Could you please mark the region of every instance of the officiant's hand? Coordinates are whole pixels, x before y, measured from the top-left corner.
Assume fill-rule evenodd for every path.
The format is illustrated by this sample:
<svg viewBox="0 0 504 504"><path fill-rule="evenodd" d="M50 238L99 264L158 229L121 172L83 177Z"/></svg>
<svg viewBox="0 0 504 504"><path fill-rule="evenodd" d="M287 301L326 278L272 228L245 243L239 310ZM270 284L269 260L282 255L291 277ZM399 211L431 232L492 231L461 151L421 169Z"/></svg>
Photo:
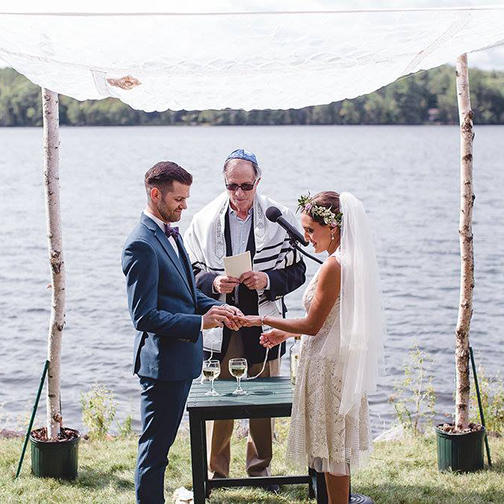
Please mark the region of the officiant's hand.
<svg viewBox="0 0 504 504"><path fill-rule="evenodd" d="M214 279L213 283L213 287L216 292L220 294L228 294L232 292L237 285L239 285L240 281L238 278L223 275L219 275Z"/></svg>
<svg viewBox="0 0 504 504"><path fill-rule="evenodd" d="M248 271L250 272L243 273L240 278L239 281L243 283L248 289L253 290L264 290L268 283L268 276L265 272L260 272Z"/></svg>
<svg viewBox="0 0 504 504"><path fill-rule="evenodd" d="M286 332L277 329L273 329L266 332L262 333L259 341L261 345L267 348L271 348L280 344L292 335Z"/></svg>

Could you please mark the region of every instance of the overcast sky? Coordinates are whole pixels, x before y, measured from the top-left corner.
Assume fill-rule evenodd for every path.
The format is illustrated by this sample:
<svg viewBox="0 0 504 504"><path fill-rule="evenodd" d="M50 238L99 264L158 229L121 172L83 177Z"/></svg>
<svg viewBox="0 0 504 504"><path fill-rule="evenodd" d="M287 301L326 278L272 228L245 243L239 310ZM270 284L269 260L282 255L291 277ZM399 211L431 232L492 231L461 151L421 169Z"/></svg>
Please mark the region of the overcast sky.
<svg viewBox="0 0 504 504"><path fill-rule="evenodd" d="M138 0L92 0L68 2L68 0L52 0L43 4L38 0L2 0L0 7L0 13L11 12L135 12L143 11L158 12L216 11L229 10L237 11L254 10L330 10L353 9L408 8L439 8L462 7L501 6L504 10L504 0L274 0L214 0L210 2L206 0L187 0L183 3L179 0L142 0L139 8ZM503 28L503 45L474 53L468 55L470 66L489 70L504 70L504 26ZM0 59L0 67L5 66Z"/></svg>

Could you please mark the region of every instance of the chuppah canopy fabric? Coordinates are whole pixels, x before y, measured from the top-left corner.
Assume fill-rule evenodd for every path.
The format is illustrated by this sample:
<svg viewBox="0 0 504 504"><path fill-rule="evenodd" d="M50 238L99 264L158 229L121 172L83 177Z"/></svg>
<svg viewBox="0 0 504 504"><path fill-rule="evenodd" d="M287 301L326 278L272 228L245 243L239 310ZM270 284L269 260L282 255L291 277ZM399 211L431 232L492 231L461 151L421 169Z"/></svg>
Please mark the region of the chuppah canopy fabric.
<svg viewBox="0 0 504 504"><path fill-rule="evenodd" d="M29 12L0 14L0 59L40 86L80 100L115 97L134 108L148 111L161 110L241 108L246 109L295 108L332 102L369 93L407 74L449 63L454 64L458 55L465 53L504 44L504 6L468 7L441 9L405 9L344 11L308 9L321 6L319 2L302 2L303 11L267 11L263 1L247 1L232 9L229 2L212 2L212 13L201 3L181 6L181 2L163 2L161 11L89 12L89 2L73 2L70 11L50 14ZM275 7L290 5L274 3Z"/></svg>

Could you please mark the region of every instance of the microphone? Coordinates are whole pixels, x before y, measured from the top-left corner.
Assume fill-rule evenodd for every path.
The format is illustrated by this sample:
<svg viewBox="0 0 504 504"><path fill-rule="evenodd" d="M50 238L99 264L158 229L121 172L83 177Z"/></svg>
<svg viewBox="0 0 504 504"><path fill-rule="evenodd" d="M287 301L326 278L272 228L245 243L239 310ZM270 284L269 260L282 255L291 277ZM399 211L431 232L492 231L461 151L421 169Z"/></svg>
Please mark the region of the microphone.
<svg viewBox="0 0 504 504"><path fill-rule="evenodd" d="M308 242L304 238L302 234L283 217L281 212L276 206L272 206L267 208L265 213L268 220L275 222L281 226L288 234L291 240L297 241L304 246L308 246Z"/></svg>

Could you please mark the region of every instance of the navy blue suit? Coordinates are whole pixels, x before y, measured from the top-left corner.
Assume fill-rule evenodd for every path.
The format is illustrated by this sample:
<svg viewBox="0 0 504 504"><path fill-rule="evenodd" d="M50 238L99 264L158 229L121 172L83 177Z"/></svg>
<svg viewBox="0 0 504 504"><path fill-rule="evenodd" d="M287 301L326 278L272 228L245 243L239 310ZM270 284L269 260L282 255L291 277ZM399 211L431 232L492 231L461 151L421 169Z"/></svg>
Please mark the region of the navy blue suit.
<svg viewBox="0 0 504 504"><path fill-rule="evenodd" d="M163 232L153 220L143 214L140 221L129 236L124 247L122 257L122 269L126 276L129 310L134 325L138 332L134 344L134 373L138 374L142 388L141 407L142 433L140 437L135 481L137 502L143 504L158 504L164 502L163 491L164 476L169 449L173 443L180 423L192 380L200 375L203 357L201 331L201 315L207 312L212 306L220 303L200 292L196 287L189 259L180 237L176 238L179 257Z"/></svg>

